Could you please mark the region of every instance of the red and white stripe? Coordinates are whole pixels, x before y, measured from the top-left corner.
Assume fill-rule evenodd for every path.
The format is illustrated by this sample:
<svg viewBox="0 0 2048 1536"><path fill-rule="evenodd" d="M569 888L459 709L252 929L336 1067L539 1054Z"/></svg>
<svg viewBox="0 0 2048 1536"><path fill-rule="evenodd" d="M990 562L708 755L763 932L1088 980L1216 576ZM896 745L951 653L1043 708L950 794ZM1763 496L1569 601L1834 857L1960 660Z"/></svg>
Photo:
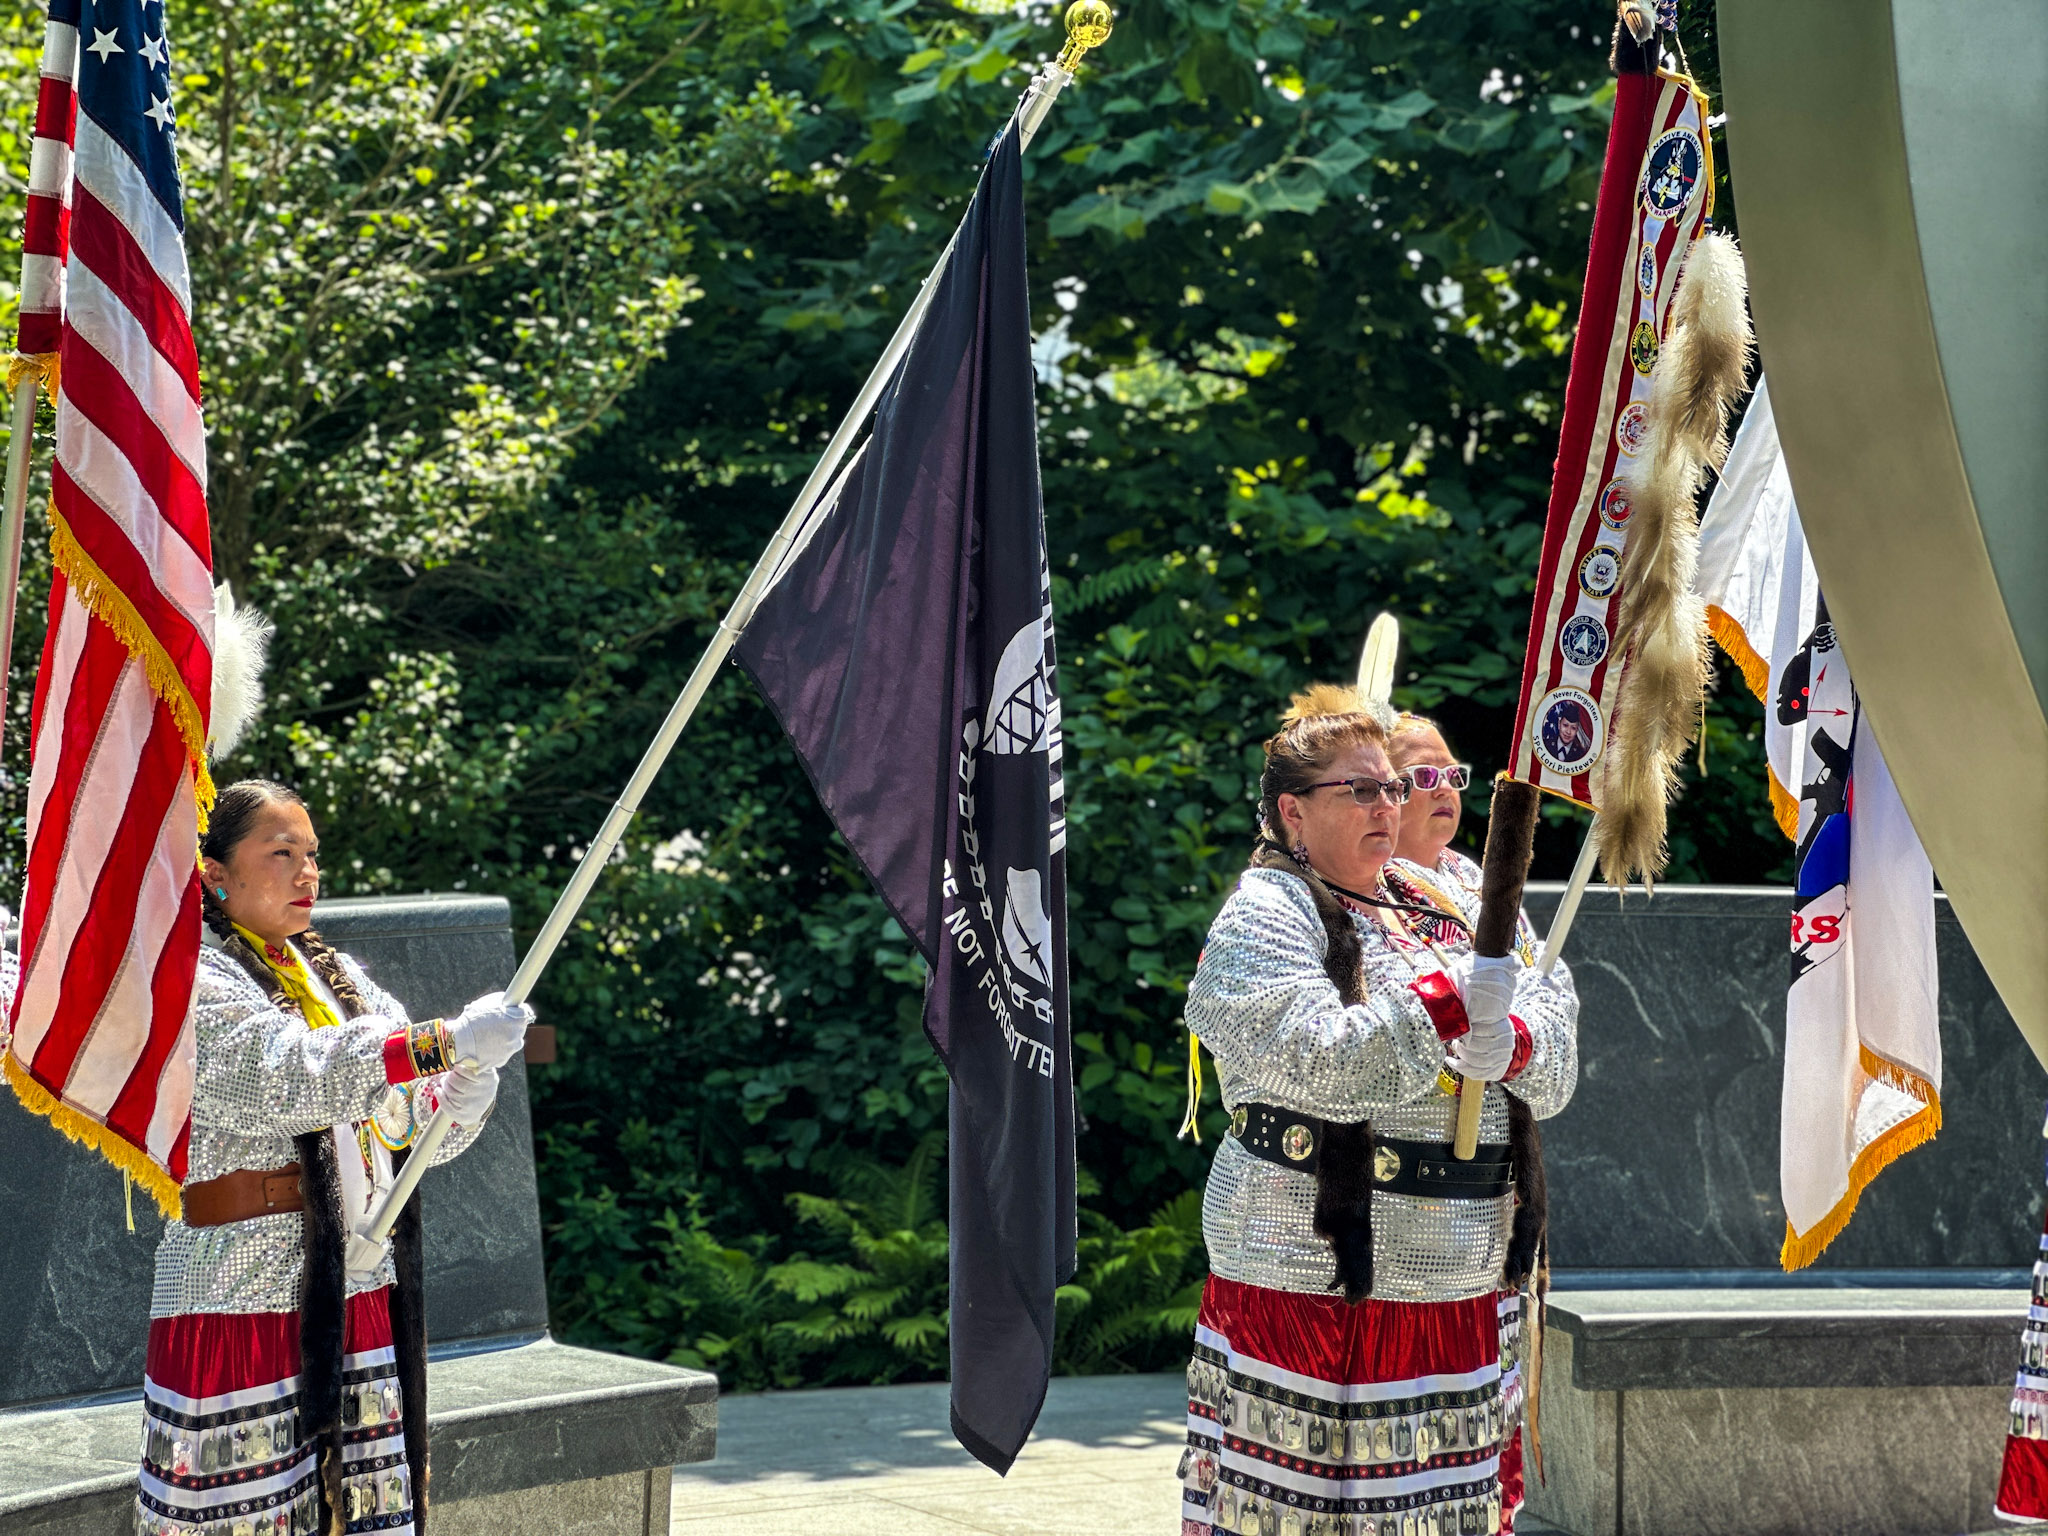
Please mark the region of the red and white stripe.
<svg viewBox="0 0 2048 1536"><path fill-rule="evenodd" d="M193 1070L190 1017L199 945L198 806L203 727L210 705L213 604L204 435L183 236L122 146L76 108L77 29L54 19L48 28L33 154L24 257L21 351L60 354L53 511L83 559L60 557L34 705L21 975L9 1045L14 1064L58 1101L58 1116L82 1118L142 1151L167 1177L153 1182L162 1196L184 1178ZM137 618L148 639L132 648L102 614ZM164 695L191 701L177 711Z"/></svg>
<svg viewBox="0 0 2048 1536"><path fill-rule="evenodd" d="M21 234L21 351L31 354L57 351L58 329L64 314L64 253L69 247L71 220L71 144L78 117L78 27L54 20L44 33L42 83L36 93L36 128L28 163L28 215Z"/></svg>

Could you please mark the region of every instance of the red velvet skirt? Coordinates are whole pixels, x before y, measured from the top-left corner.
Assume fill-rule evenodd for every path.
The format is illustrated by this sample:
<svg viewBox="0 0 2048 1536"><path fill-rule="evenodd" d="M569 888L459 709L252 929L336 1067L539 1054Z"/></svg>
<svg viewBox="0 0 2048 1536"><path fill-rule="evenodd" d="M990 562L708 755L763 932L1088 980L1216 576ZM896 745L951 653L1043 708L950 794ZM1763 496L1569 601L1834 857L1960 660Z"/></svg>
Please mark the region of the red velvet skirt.
<svg viewBox="0 0 2048 1536"><path fill-rule="evenodd" d="M1189 1372L1189 1446L1181 1461L1184 1536L1492 1536L1511 1531L1522 1493L1520 1419L1522 1380L1516 1355L1521 1313L1520 1296L1506 1292L1446 1303L1362 1302L1262 1288L1213 1277L1207 1282Z"/></svg>
<svg viewBox="0 0 2048 1536"><path fill-rule="evenodd" d="M268 1313L186 1314L152 1321L146 1354L143 1443L136 1528L144 1536L309 1536L320 1529L316 1455L303 1436L299 1413L299 1315ZM413 1502L401 1428L401 1400L385 1289L354 1295L348 1301L343 1385L344 1517L346 1531L411 1534Z"/></svg>

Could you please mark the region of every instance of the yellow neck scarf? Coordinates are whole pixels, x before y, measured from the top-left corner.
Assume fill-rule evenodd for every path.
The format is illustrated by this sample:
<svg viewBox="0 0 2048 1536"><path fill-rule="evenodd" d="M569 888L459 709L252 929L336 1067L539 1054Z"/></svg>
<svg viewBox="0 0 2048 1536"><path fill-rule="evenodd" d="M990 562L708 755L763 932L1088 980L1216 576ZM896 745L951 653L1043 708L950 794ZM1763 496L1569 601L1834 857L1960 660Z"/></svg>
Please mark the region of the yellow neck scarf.
<svg viewBox="0 0 2048 1536"><path fill-rule="evenodd" d="M290 945L273 946L238 923L234 929L264 961L287 995L296 1005L310 1028L318 1029L337 1025L342 1020L321 995L302 960Z"/></svg>

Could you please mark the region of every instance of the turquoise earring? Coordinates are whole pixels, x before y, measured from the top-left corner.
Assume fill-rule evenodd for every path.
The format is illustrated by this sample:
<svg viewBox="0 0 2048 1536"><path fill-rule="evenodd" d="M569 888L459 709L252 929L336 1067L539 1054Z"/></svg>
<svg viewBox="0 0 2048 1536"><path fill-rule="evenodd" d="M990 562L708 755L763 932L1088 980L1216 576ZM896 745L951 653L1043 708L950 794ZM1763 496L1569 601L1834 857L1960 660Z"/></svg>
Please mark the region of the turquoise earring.
<svg viewBox="0 0 2048 1536"><path fill-rule="evenodd" d="M215 894L218 899L224 902L227 892L224 886L215 888Z"/></svg>

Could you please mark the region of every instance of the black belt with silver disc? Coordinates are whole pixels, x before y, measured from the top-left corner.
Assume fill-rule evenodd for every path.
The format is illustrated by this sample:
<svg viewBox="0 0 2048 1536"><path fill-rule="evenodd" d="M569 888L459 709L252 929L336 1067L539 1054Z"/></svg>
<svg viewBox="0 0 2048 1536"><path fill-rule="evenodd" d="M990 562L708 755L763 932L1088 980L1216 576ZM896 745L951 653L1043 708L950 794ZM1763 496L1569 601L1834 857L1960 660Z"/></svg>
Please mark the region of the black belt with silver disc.
<svg viewBox="0 0 2048 1536"><path fill-rule="evenodd" d="M1373 1187L1380 1192L1426 1198L1495 1199L1512 1192L1514 1168L1507 1143L1481 1143L1471 1161L1455 1159L1451 1145L1375 1136L1372 1157ZM1230 1133L1246 1151L1277 1166L1312 1175L1317 1171L1327 1121L1265 1104L1247 1103L1233 1111Z"/></svg>

